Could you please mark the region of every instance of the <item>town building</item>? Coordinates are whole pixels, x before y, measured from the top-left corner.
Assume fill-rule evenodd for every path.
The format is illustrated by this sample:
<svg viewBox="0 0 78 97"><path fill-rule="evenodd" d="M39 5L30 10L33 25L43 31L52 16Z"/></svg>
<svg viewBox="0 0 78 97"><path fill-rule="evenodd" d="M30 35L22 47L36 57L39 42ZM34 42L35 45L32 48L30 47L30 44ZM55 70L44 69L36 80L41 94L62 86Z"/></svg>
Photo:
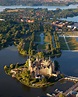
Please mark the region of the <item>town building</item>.
<svg viewBox="0 0 78 97"><path fill-rule="evenodd" d="M75 23L71 25L66 26L69 28L74 29L78 29L78 23Z"/></svg>

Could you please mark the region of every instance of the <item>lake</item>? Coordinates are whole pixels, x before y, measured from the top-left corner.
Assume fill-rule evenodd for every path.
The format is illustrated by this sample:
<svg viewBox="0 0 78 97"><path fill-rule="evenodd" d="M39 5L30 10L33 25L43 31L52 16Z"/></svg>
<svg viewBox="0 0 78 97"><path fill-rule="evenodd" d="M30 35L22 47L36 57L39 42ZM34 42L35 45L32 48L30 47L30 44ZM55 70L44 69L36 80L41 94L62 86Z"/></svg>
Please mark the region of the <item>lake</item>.
<svg viewBox="0 0 78 97"><path fill-rule="evenodd" d="M68 6L23 6L19 5L11 6L0 6L0 12L7 8L15 9L16 8L35 8L33 9L42 8L42 9L47 8L49 10L56 10L57 8L64 9L73 9L78 7L78 4L72 5L72 4Z"/></svg>
<svg viewBox="0 0 78 97"><path fill-rule="evenodd" d="M38 89L34 88L30 88L26 86L23 85L15 79L14 79L10 76L6 75L3 69L4 65L10 66L9 65L9 64L14 63L14 64L17 63L24 63L26 60L26 58L21 56L18 52L16 47L15 46L11 46L6 48L5 48L1 50L0 51L0 97L39 97L37 96L45 95L47 92L50 93L52 92L57 88L64 91L68 89L69 87L73 85L73 82L66 82L63 84L62 84L58 82L55 85L45 88ZM61 71L67 75L76 76L78 76L78 52L70 52L64 51L63 50L62 55L60 58L56 58L52 60L58 60L58 63L59 61Z"/></svg>
<svg viewBox="0 0 78 97"><path fill-rule="evenodd" d="M75 17L70 17L64 18L60 18L60 20L72 21L73 22L78 22L78 16L73 16Z"/></svg>

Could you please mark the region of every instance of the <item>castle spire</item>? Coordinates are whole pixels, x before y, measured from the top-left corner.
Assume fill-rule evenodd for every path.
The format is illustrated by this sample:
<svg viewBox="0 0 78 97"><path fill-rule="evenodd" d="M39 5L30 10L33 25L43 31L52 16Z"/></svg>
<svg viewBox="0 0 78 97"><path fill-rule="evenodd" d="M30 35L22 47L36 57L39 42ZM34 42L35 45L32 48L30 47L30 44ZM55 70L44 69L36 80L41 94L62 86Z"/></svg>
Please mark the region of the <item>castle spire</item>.
<svg viewBox="0 0 78 97"><path fill-rule="evenodd" d="M54 60L52 64L53 72L55 71L55 65Z"/></svg>
<svg viewBox="0 0 78 97"><path fill-rule="evenodd" d="M50 55L49 57L49 61L51 61Z"/></svg>
<svg viewBox="0 0 78 97"><path fill-rule="evenodd" d="M31 61L31 57L29 55L29 71L31 68L32 62Z"/></svg>
<svg viewBox="0 0 78 97"><path fill-rule="evenodd" d="M36 58L36 61L39 61L38 55Z"/></svg>

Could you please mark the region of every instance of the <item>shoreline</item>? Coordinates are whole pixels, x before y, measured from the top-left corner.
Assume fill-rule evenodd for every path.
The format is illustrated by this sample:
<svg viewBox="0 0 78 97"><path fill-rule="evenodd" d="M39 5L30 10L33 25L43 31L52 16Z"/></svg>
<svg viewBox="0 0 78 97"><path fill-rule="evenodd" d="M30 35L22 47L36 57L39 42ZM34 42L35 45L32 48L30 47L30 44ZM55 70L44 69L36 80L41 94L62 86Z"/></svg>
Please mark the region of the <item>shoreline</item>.
<svg viewBox="0 0 78 97"><path fill-rule="evenodd" d="M3 6L64 6L77 5L78 3L78 2L68 2L64 3L66 2L61 3L57 2L44 2L39 5L37 4L34 5L33 3L29 4L30 3L26 4L15 4L17 5L12 4L4 5L0 5L0 7ZM50 4L49 5L49 3L50 3Z"/></svg>
<svg viewBox="0 0 78 97"><path fill-rule="evenodd" d="M4 12L2 11L8 8L10 9L23 8L35 8L33 9L38 8L42 8L42 9L46 8L49 10L56 10L57 8L62 9L72 9L72 5L73 7L75 4L75 8L74 6L73 9L76 8L78 8L78 3L74 4L64 5L58 5L60 4L56 5L0 5L1 11L0 9L0 12ZM54 8L48 8L49 7L56 7ZM1 8L1 7L5 7L3 8ZM64 7L62 8L61 8L59 7ZM65 7L67 8L63 8Z"/></svg>
<svg viewBox="0 0 78 97"><path fill-rule="evenodd" d="M78 50L60 50L63 52L78 52Z"/></svg>
<svg viewBox="0 0 78 97"><path fill-rule="evenodd" d="M47 74L46 72L44 76L43 72L42 74L39 74L34 75L35 73L35 71L33 75L32 74L31 68L30 70L29 67L31 64L27 62L31 62L27 60L25 64L24 63L22 64L10 64L10 66L6 66L5 64L4 69L4 70L6 74L11 76L11 77L16 79L23 84L29 87L35 88L39 88L48 87L54 84L64 77L65 76L61 73L59 72L61 71L56 70L55 72L57 73L55 74L51 71L50 75L49 73ZM49 63L52 65L53 65L53 63ZM35 63L36 58L34 61ZM49 62L51 62L50 59ZM38 77L37 75L38 75L40 76ZM47 68L46 66L45 68ZM43 70L45 70L44 68Z"/></svg>

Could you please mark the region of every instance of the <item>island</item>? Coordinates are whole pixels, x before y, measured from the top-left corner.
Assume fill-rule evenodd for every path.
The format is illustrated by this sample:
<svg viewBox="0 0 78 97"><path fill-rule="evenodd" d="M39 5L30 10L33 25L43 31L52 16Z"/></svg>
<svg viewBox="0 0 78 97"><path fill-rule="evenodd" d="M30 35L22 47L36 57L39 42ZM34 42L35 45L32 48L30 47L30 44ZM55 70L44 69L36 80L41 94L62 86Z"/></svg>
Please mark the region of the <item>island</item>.
<svg viewBox="0 0 78 97"><path fill-rule="evenodd" d="M14 78L15 78L21 82L23 84L29 87L38 88L47 87L54 84L56 82L64 76L60 73L59 67L60 67L58 62L56 61L51 61L51 60L49 57L48 59L42 58L41 59L37 57L36 59L32 58L27 59L26 63L22 64L17 64L13 65L15 64L10 64L10 65L9 67L5 66L4 65L4 69L6 73L6 74L10 75Z"/></svg>

